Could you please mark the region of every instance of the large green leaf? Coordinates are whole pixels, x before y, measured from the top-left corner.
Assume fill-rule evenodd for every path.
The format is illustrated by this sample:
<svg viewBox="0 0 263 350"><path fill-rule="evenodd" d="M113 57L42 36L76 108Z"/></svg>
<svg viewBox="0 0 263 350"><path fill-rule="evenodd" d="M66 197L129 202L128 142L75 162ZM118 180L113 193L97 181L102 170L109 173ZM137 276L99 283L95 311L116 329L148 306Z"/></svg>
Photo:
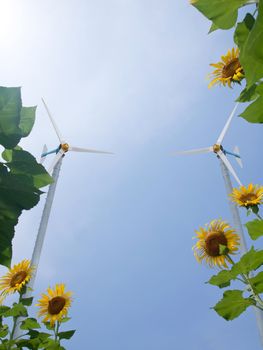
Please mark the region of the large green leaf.
<svg viewBox="0 0 263 350"><path fill-rule="evenodd" d="M28 210L35 206L39 200L42 192L38 189L51 183L52 179L41 164L38 164L35 158L29 153L16 146L17 149L9 150L5 150L3 153L3 158L7 160L7 164L0 163L0 264L7 266L10 266L12 254L12 240L14 236L14 231L19 217L24 209Z"/></svg>
<svg viewBox="0 0 263 350"><path fill-rule="evenodd" d="M21 130L19 129L20 117L20 111L22 107L21 93L20 88L12 88L0 87L0 144L7 148L12 148L17 145L21 137Z"/></svg>
<svg viewBox="0 0 263 350"><path fill-rule="evenodd" d="M60 340L65 339L69 339L74 335L75 331L76 330L70 330L68 331L60 332L59 331L58 336Z"/></svg>
<svg viewBox="0 0 263 350"><path fill-rule="evenodd" d="M250 86L261 78L263 77L263 44L262 46L263 40L263 1L261 0L258 7L258 15L254 24L251 30L248 34L247 38L243 44L240 49L240 54L239 58L245 72L246 81L248 86Z"/></svg>
<svg viewBox="0 0 263 350"><path fill-rule="evenodd" d="M8 152L8 156L9 162L6 164L13 174L22 174L26 175L31 178L33 182L35 187L40 188L48 185L53 182L52 178L41 164L37 163L36 159L29 153L21 149L17 150L16 149L12 150L4 151L4 158L7 159L6 152Z"/></svg>
<svg viewBox="0 0 263 350"><path fill-rule="evenodd" d="M35 118L36 106L32 107L22 107L20 113L20 118L19 129L20 127L22 137L24 137L28 136L32 129L35 121Z"/></svg>
<svg viewBox="0 0 263 350"><path fill-rule="evenodd" d="M223 288L228 286L230 285L230 281L235 278L232 274L230 270L222 270L216 275L212 276L208 282L209 283L212 285L215 285L219 287L219 288Z"/></svg>
<svg viewBox="0 0 263 350"><path fill-rule="evenodd" d="M12 308L11 308L5 312L3 316L6 317L17 317L21 316L26 317L28 316L27 309L20 303L14 303Z"/></svg>
<svg viewBox="0 0 263 350"><path fill-rule="evenodd" d="M248 106L243 113L240 114L240 116L249 122L254 123L263 123L263 83L262 83L257 86L255 91L254 94L256 93L258 97L255 101ZM262 61L262 65L263 67L263 63Z"/></svg>
<svg viewBox="0 0 263 350"><path fill-rule="evenodd" d="M26 137L30 132L34 124L36 107L23 107L21 97L21 87L14 87L10 88L4 87L0 87L0 144L9 149L15 147L19 142L22 137Z"/></svg>
<svg viewBox="0 0 263 350"><path fill-rule="evenodd" d="M234 36L234 40L237 46L239 47L240 51L242 51L244 45L254 25L255 21L254 17L249 13L247 13L243 21L238 23L235 30Z"/></svg>
<svg viewBox="0 0 263 350"><path fill-rule="evenodd" d="M223 298L214 306L214 310L222 317L227 320L232 320L237 317L243 312L245 311L247 307L255 304L254 300L250 298L243 298L242 293L242 291L238 290L229 290L225 292L224 291Z"/></svg>
<svg viewBox="0 0 263 350"><path fill-rule="evenodd" d="M262 236L263 236L263 220L255 219L255 220L248 222L245 225L247 228L249 234L252 240L255 240Z"/></svg>
<svg viewBox="0 0 263 350"><path fill-rule="evenodd" d="M235 101L240 102L249 102L255 100L259 95L256 90L257 88L257 84L254 84L249 87L245 87L240 94L237 100Z"/></svg>
<svg viewBox="0 0 263 350"><path fill-rule="evenodd" d="M238 8L244 5L248 0L192 0L191 3L194 6L204 15L213 22L216 27L223 29L228 29L234 26L237 20L238 12Z"/></svg>
<svg viewBox="0 0 263 350"><path fill-rule="evenodd" d="M262 264L263 266L263 250L258 251L253 248L255 247L251 247L251 248L247 253L243 255L239 262L234 265L231 270L231 271L234 277L240 274L247 274L252 271L258 269Z"/></svg>
<svg viewBox="0 0 263 350"><path fill-rule="evenodd" d="M40 324L39 324L35 318L28 318L24 320L23 320L20 326L20 327L22 330L37 329L41 328Z"/></svg>
<svg viewBox="0 0 263 350"><path fill-rule="evenodd" d="M257 294L262 293L263 293L263 271L262 271L255 276L256 277L250 278L250 281L253 286L254 290Z"/></svg>

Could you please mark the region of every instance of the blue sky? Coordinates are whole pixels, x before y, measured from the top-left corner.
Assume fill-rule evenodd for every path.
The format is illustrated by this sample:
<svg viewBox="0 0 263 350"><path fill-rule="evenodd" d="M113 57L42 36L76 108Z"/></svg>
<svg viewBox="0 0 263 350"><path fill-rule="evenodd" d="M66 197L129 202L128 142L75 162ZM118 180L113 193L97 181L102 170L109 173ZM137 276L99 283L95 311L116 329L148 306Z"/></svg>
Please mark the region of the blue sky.
<svg viewBox="0 0 263 350"><path fill-rule="evenodd" d="M257 350L261 348L253 310L249 310L236 320L227 323L211 309L223 292L205 284L214 271L197 263L192 254L194 230L215 218L231 219L218 161L212 154L183 157L171 157L172 151L210 146L215 142L241 89L207 88L208 82L205 77L211 70L208 63L217 61L232 45L231 32L218 31L208 36L209 24L187 1L154 0L36 1L0 0L0 12L1 86L22 86L23 105L38 105L36 122L32 133L21 145L39 158L44 142L52 149L59 144L41 102L43 96L68 143L76 146L102 149L115 152L115 156L75 154L67 154L64 159L35 286L36 295L58 282L65 282L69 290L74 291L74 302L70 314L73 318L67 326L78 331L66 346L68 350L84 348L95 350L151 350L194 349L213 350L232 348ZM245 169L237 168L235 161L231 160L243 183L261 183L262 165L260 151L262 147L262 126L249 124L236 116L223 144L228 150L239 144ZM31 256L45 198L44 194L40 204L32 210L23 214L17 227L14 249L13 263ZM255 245L262 246L260 239Z"/></svg>

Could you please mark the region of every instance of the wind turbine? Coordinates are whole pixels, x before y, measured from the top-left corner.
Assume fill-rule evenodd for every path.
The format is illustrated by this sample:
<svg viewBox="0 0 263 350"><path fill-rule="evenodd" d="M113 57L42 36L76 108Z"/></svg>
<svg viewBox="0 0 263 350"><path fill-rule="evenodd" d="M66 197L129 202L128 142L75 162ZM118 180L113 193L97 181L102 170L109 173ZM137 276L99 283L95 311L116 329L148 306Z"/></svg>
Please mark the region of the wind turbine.
<svg viewBox="0 0 263 350"><path fill-rule="evenodd" d="M49 187L48 193L46 199L36 240L31 260L31 264L35 269L32 277L28 284L27 292L25 297L29 297L31 293L34 283L37 271L41 253L49 219L52 205L59 176L59 174L63 158L68 151L79 152L91 153L106 154L114 154L111 152L109 152L92 149L82 148L69 145L62 136L43 98L42 101L55 131L57 135L59 142L59 146L55 149L48 151L45 145L41 157L41 162L43 162L46 156L54 153L56 154L47 171L52 172L53 182Z"/></svg>
<svg viewBox="0 0 263 350"><path fill-rule="evenodd" d="M57 184L61 167L62 161L65 155L69 151L90 153L107 154L114 154L111 152L109 152L92 149L82 148L69 145L62 136L43 98L42 97L42 101L52 124L59 140L59 145L55 150L47 151L46 144L41 155L41 163L44 161L47 155L55 153L56 154L48 170L50 172L52 172L53 181L54 182L50 184L43 211L35 243L31 260L31 265L34 269L32 276L27 286L27 290L23 297L27 298L31 297L34 284L41 254L43 245L51 210ZM23 317L19 317L16 324L14 331L14 338L20 337L21 332L19 326L18 326L22 318Z"/></svg>
<svg viewBox="0 0 263 350"><path fill-rule="evenodd" d="M173 155L186 155L208 153L215 153L217 157L220 161L220 165L225 185L226 191L234 225L240 236L241 248L245 254L248 251L244 234L243 227L240 217L239 213L238 208L235 203L231 202L229 195L233 190L230 174L230 172L240 186L242 185L240 180L228 159L226 155L234 156L240 166L242 167L242 163L237 145L234 149L234 152L227 151L222 145L225 136L229 128L234 115L239 103L237 103L234 107L215 144L211 146L204 148L182 151L174 152ZM261 310L254 308L256 316L257 323L262 344L263 344L263 314Z"/></svg>
<svg viewBox="0 0 263 350"><path fill-rule="evenodd" d="M234 156L240 166L242 167L242 162L240 157L239 150L237 146L235 147L233 152L228 151L223 147L222 143L231 123L239 103L237 103L231 113L228 119L214 145L204 148L181 151L174 152L173 155L186 155L208 153L214 153L220 161L220 165L226 189L227 194L231 193L233 189L232 183L230 177L230 172L237 183L241 186L242 184L234 169L228 159L226 155ZM243 230L237 206L228 198L229 203L234 224L236 228L240 235L241 241L241 246L243 251L247 253L247 249Z"/></svg>

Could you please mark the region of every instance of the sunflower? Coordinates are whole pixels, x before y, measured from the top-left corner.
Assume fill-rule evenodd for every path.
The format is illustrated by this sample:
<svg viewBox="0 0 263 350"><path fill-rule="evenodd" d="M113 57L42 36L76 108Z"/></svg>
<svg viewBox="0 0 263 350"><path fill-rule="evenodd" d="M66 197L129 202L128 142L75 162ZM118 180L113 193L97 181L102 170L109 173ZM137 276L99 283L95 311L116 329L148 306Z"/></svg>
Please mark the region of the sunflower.
<svg viewBox="0 0 263 350"><path fill-rule="evenodd" d="M47 288L47 294L42 294L42 298L38 302L37 306L39 306L40 310L38 314L41 318L43 315L43 322L50 322L52 327L56 321L60 321L67 315L69 307L71 306L72 298L71 299L72 292L65 292L65 284L56 284L55 289Z"/></svg>
<svg viewBox="0 0 263 350"><path fill-rule="evenodd" d="M244 186L240 186L240 188L234 188L230 196L235 203L242 207L247 207L247 208L259 205L263 203L263 186L255 185L254 186L251 182L247 187L247 188Z"/></svg>
<svg viewBox="0 0 263 350"><path fill-rule="evenodd" d="M230 226L227 222L226 222L219 219L211 221L205 228L201 227L199 231L195 231L198 239L199 239L197 243L193 246L194 254L198 262L202 262L204 260L211 267L217 266L221 268L227 266L226 261L231 262L227 254L235 254L238 249L240 239L237 233ZM222 245L226 247L225 251L222 252Z"/></svg>
<svg viewBox="0 0 263 350"><path fill-rule="evenodd" d="M221 56L222 61L215 63L209 65L216 68L209 76L214 77L208 86L209 88L217 84L221 84L224 86L228 85L230 88L232 83L239 83L244 77L244 72L239 60L239 49L232 48L232 50L228 50L227 54L225 56Z"/></svg>
<svg viewBox="0 0 263 350"><path fill-rule="evenodd" d="M6 295L15 293L16 291L20 292L23 286L29 281L32 276L32 275L34 268L30 266L30 260L23 260L19 263L10 268L7 274L3 276L0 280L0 292L1 290L0 299L2 300Z"/></svg>

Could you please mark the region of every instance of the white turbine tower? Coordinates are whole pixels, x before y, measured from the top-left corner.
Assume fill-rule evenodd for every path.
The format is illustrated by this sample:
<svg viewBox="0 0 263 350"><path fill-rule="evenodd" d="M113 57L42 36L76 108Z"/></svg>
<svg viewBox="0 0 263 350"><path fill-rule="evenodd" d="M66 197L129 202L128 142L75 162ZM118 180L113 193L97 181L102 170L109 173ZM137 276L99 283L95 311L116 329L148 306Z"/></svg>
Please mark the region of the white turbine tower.
<svg viewBox="0 0 263 350"><path fill-rule="evenodd" d="M233 188L230 176L230 172L241 187L242 184L231 164L226 156L227 154L235 157L239 165L242 167L241 159L239 153L239 149L235 145L234 152L230 152L223 148L222 143L227 132L236 110L238 106L238 102L234 108L230 115L215 144L209 147L184 151L173 152L174 155L186 155L206 153L215 153L217 157L220 161L221 170L224 181L229 204L235 229L239 233L241 242L241 248L244 254L248 251L244 234L243 227L240 217L239 213L238 208L235 203L230 200L229 194L232 193ZM255 310L258 327L262 344L263 344L263 312L255 307Z"/></svg>
<svg viewBox="0 0 263 350"><path fill-rule="evenodd" d="M62 136L44 100L42 99L45 108L56 133L60 143L58 147L48 153L45 145L41 158L42 162L48 154L56 153L56 154L50 166L48 171L51 172L52 170L53 183L49 187L48 193L46 199L36 240L33 252L31 261L31 265L35 267L34 273L28 285L27 292L25 297L29 297L31 295L31 291L33 287L37 271L41 253L49 219L53 200L61 166L63 158L68 151L81 152L91 153L108 154L113 154L112 152L108 152L92 149L81 148L69 145Z"/></svg>

